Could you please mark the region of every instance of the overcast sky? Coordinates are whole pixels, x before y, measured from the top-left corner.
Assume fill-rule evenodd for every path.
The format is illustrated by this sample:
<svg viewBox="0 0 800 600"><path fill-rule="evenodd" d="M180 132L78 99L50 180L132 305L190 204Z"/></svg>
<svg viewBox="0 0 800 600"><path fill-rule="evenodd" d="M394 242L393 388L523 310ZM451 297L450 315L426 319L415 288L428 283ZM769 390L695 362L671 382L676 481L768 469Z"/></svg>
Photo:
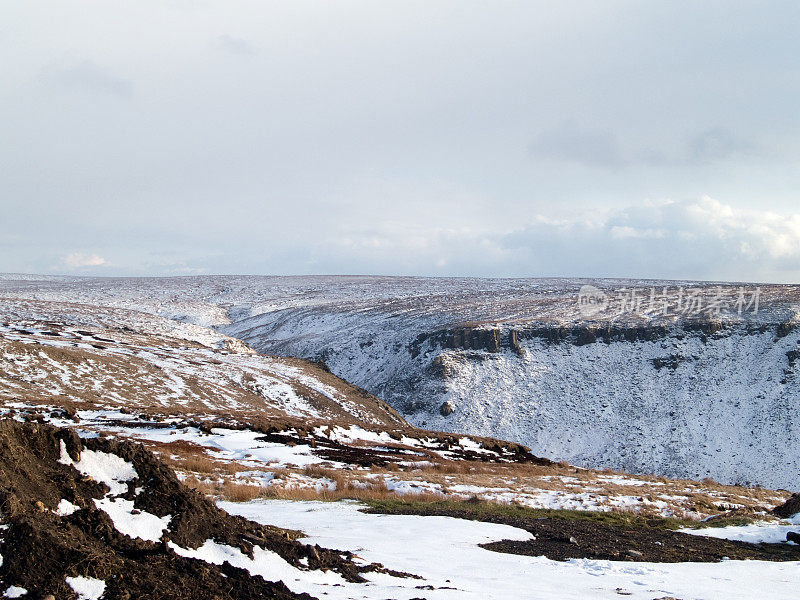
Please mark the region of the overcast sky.
<svg viewBox="0 0 800 600"><path fill-rule="evenodd" d="M800 271L800 2L637 1L459 2L163 0L55 2L0 0L0 271L116 275L228 273L279 274L399 274L509 276L620 276L797 282Z"/></svg>

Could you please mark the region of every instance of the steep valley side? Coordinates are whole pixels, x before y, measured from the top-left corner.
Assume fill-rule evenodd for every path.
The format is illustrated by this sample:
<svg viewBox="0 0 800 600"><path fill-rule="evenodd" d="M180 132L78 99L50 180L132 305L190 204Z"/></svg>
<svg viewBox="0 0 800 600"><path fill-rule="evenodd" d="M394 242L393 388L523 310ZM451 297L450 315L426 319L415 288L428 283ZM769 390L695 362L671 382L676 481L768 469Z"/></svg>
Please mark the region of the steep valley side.
<svg viewBox="0 0 800 600"><path fill-rule="evenodd" d="M268 354L324 361L333 373L381 398L414 424L433 429L492 436L529 445L535 454L579 464L674 476L798 489L800 463L794 446L800 427L797 369L800 356L800 286L653 280L501 279L335 276L272 277L240 276L73 280L0 277L0 297L8 309L21 315L41 313L40 302L64 303L102 315L155 315L154 329L173 328L215 344L235 342L219 333L235 337ZM584 287L609 306L603 312L587 316L580 308Z"/></svg>
<svg viewBox="0 0 800 600"><path fill-rule="evenodd" d="M513 440L531 447L535 454L582 465L697 479L707 477L723 482L794 489L800 476L800 462L794 445L800 431L798 370L800 332L787 324L690 322L653 327L631 325L599 328L519 325L450 326L435 320L369 312L330 311L323 308L279 310L241 321L225 329L261 351L324 360L333 372L383 398L416 425L448 431L461 431Z"/></svg>

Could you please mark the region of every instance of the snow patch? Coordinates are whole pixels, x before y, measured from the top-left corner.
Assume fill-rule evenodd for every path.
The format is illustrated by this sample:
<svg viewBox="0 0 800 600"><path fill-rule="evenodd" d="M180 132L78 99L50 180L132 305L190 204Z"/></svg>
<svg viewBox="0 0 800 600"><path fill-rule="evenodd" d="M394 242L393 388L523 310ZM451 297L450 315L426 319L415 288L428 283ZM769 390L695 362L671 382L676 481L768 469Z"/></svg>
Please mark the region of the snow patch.
<svg viewBox="0 0 800 600"><path fill-rule="evenodd" d="M172 542L168 542L169 547L180 556L197 559L216 565L220 565L226 562L233 566L247 570L253 576L259 575L268 581L282 581L291 589L298 592L309 591L308 584L316 584L344 586L347 582L340 575L331 571L326 572L316 571L303 571L291 565L277 554L254 545L252 559L245 555L240 549L218 543L211 539L207 539L198 549L189 549L180 547Z"/></svg>
<svg viewBox="0 0 800 600"><path fill-rule="evenodd" d="M157 542L161 537L164 530L168 528L171 519L171 515L160 517L148 512L134 509L134 501L117 498L107 498L99 499L94 499L96 506L107 514L111 519L115 527L119 532L132 538L139 538L146 541Z"/></svg>
<svg viewBox="0 0 800 600"><path fill-rule="evenodd" d="M786 534L790 531L799 532L797 526L782 522L758 522L747 525L719 527L710 527L699 529L684 528L678 531L692 535L754 543L778 543L786 541Z"/></svg>
<svg viewBox="0 0 800 600"><path fill-rule="evenodd" d="M103 580L81 576L74 577L66 577L66 582L78 596L78 600L99 600L105 590L106 585Z"/></svg>
<svg viewBox="0 0 800 600"><path fill-rule="evenodd" d="M361 505L351 502L325 503L321 502L256 501L248 503L218 503L223 509L261 523L305 531L308 536L303 542L355 552L365 562L380 562L388 567L421 576L425 579L398 580L379 574L367 574L370 583L356 587L329 587L327 598L395 598L407 600L421 595L417 585L431 585L423 595L430 600L459 600L471 598L485 600L540 600L555 598L566 600L611 599L623 595L634 600L651 600L657 597L740 600L782 600L796 596L800 566L799 562L725 561L718 563L643 563L578 559L562 562L550 559L492 552L482 548L477 544L505 539L527 540L533 537L527 532L513 527L444 517L369 514L360 512Z"/></svg>
<svg viewBox="0 0 800 600"><path fill-rule="evenodd" d="M84 449L81 453L79 461L75 463L69 455L64 441L60 440L61 455L58 462L62 464L74 466L78 471L96 481L104 483L110 488L110 495L126 494L128 487L125 482L135 479L138 475L131 463L114 454Z"/></svg>
<svg viewBox="0 0 800 600"><path fill-rule="evenodd" d="M61 499L55 511L58 516L68 516L79 510L79 507L65 499Z"/></svg>

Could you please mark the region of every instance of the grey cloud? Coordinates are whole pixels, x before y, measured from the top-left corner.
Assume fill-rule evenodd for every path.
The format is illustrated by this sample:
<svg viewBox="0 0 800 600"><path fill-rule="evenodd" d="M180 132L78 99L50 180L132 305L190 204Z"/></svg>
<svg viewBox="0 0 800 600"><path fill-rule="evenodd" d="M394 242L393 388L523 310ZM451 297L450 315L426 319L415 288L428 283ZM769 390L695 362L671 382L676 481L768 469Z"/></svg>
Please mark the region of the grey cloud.
<svg viewBox="0 0 800 600"><path fill-rule="evenodd" d="M52 65L44 70L43 75L46 81L63 87L127 98L133 96L134 88L131 81L117 76L106 69L87 59L63 65Z"/></svg>
<svg viewBox="0 0 800 600"><path fill-rule="evenodd" d="M699 131L681 140L676 151L671 153L660 149L649 148L641 150L636 153L636 160L630 161L652 167L702 167L715 163L743 157L751 157L759 154L759 147L757 143L738 134L729 128L721 126L714 126Z"/></svg>
<svg viewBox="0 0 800 600"><path fill-rule="evenodd" d="M216 41L216 47L220 50L227 53L243 56L251 56L257 53L250 43L244 39L232 36L227 34L223 34L218 37Z"/></svg>
<svg viewBox="0 0 800 600"><path fill-rule="evenodd" d="M657 148L622 149L616 134L608 131L578 128L572 125L564 125L559 128L545 131L536 136L530 146L531 153L536 157L580 164L585 166L609 168L644 166L654 167L701 166L743 156L749 156L757 153L758 145L725 127L718 126L705 129L690 136L679 144L680 149L672 152Z"/></svg>
<svg viewBox="0 0 800 600"><path fill-rule="evenodd" d="M540 158L578 163L586 166L609 167L621 166L624 162L620 154L616 136L609 131L584 129L571 125L562 125L561 127L543 132L536 136L530 146L530 150L533 155Z"/></svg>
<svg viewBox="0 0 800 600"><path fill-rule="evenodd" d="M757 148L754 143L737 135L729 129L722 127L715 127L701 132L691 138L687 145L687 161L691 163L704 163L720 161L739 155L746 155L753 154Z"/></svg>

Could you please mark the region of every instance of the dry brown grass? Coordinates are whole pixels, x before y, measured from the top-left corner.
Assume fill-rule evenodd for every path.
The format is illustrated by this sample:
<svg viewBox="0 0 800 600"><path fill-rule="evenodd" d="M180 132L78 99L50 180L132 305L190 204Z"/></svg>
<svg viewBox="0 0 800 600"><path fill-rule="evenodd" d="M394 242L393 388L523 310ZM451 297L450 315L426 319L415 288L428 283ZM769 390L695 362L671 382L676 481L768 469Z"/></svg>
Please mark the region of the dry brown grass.
<svg viewBox="0 0 800 600"><path fill-rule="evenodd" d="M207 457L199 456L190 456L178 462L174 462L173 465L182 470L198 473L212 473L215 469L215 462Z"/></svg>
<svg viewBox="0 0 800 600"><path fill-rule="evenodd" d="M337 473L340 471L324 467L318 464L311 464L306 466L302 469L302 473L307 476L316 478L327 477L333 473Z"/></svg>
<svg viewBox="0 0 800 600"><path fill-rule="evenodd" d="M217 460L213 459L206 454L207 447L188 440L177 440L166 442L142 440L144 445L159 456L172 469L188 473L193 473L205 475L216 474L224 476L228 475L232 476L241 471L249 469L231 461Z"/></svg>
<svg viewBox="0 0 800 600"><path fill-rule="evenodd" d="M207 475L232 476L241 471L246 470L245 468L232 462L214 460L206 456L198 455L193 455L182 457L175 457L168 454L162 454L159 450L150 448L158 454L162 461L174 470L189 473Z"/></svg>
<svg viewBox="0 0 800 600"><path fill-rule="evenodd" d="M246 502L259 497L265 497L267 488L259 485L245 483L241 483L228 479L222 481L212 482L205 480L201 480L193 476L185 479L183 482L186 486L196 490L206 495L225 500L236 502Z"/></svg>
<svg viewBox="0 0 800 600"><path fill-rule="evenodd" d="M303 470L304 474L314 473L316 477L325 477L337 481L337 489L329 489L324 486L317 487L280 484L274 484L279 478L273 479L273 484L265 486L226 479L215 482L199 479L193 476L185 479L184 484L206 495L234 502L246 502L259 498L290 500L336 501L345 499L366 500L406 499L429 502L440 501L449 498L449 496L430 492L423 492L408 494L399 494L388 489L383 481L371 482L359 485L339 473L320 467L314 466Z"/></svg>
<svg viewBox="0 0 800 600"><path fill-rule="evenodd" d="M266 488L263 486L241 483L237 483L227 479L220 488L219 494L223 499L234 502L247 502L259 497L264 497Z"/></svg>
<svg viewBox="0 0 800 600"><path fill-rule="evenodd" d="M308 465L301 471L305 475L314 478L325 478L334 482L337 491L343 491L355 487L350 479L344 471L322 467L318 465Z"/></svg>
<svg viewBox="0 0 800 600"><path fill-rule="evenodd" d="M457 474L462 475L469 474L474 471L485 471L485 467L482 465L473 465L473 463L465 461L455 462L457 461L448 461L446 462L439 462L431 465L427 465L422 468L423 471L432 471L437 473L454 475Z"/></svg>
<svg viewBox="0 0 800 600"><path fill-rule="evenodd" d="M212 496L216 495L220 487L220 484L201 480L194 476L190 476L183 480L183 484L190 488L198 491L205 495Z"/></svg>
<svg viewBox="0 0 800 600"><path fill-rule="evenodd" d="M288 487L270 486L263 497L276 499L293 500L306 500L335 501L347 499L360 500L374 500L403 499L426 502L440 501L449 497L447 496L426 492L411 494L398 494L387 489L385 485L377 485L364 488L352 488L344 490L338 490L320 489L308 487Z"/></svg>

